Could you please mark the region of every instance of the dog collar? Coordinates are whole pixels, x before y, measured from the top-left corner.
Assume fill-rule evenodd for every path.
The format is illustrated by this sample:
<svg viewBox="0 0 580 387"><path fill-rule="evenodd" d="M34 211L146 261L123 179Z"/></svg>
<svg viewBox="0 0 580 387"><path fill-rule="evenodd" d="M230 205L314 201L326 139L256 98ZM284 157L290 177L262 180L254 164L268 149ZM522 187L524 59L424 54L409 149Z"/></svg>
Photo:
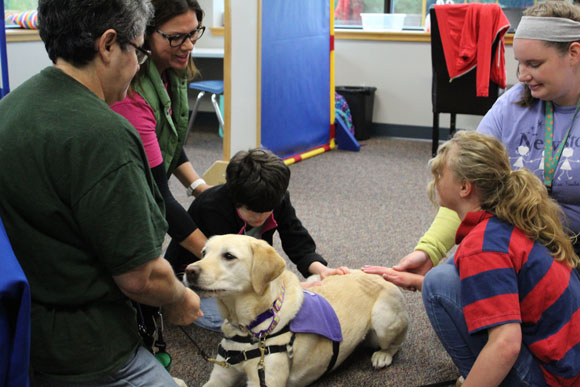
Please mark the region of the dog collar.
<svg viewBox="0 0 580 387"><path fill-rule="evenodd" d="M280 320L278 313L280 310L283 304L285 293L285 286L282 282L281 290L279 295L273 303L271 308L266 311L262 313L254 320L244 328L255 337L260 338L266 336L273 331L278 324ZM271 319L270 325L266 329L256 332L252 330L255 327L269 319Z"/></svg>

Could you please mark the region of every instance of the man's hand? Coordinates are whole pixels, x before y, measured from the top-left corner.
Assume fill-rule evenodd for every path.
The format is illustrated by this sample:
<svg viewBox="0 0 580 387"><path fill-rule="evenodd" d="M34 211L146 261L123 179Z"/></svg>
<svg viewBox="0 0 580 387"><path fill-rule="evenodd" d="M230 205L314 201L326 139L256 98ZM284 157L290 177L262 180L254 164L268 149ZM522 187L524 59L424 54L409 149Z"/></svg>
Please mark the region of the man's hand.
<svg viewBox="0 0 580 387"><path fill-rule="evenodd" d="M176 325L180 325L184 326L192 323L199 318L203 317L203 313L200 308L200 299L198 295L187 287L182 298L176 302L162 306L162 309L164 316L170 322Z"/></svg>
<svg viewBox="0 0 580 387"><path fill-rule="evenodd" d="M134 301L153 306L161 306L169 321L177 325L188 325L203 315L200 309L200 297L190 289L185 287L176 277L168 261L162 257L158 257L143 264L128 272L112 277L123 293Z"/></svg>

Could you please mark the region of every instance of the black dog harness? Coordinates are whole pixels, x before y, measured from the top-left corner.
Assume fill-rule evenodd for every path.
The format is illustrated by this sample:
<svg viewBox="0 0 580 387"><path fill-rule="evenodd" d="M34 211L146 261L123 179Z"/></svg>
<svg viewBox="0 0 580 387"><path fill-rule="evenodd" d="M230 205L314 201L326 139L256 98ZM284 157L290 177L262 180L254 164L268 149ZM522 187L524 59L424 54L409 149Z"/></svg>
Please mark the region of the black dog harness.
<svg viewBox="0 0 580 387"><path fill-rule="evenodd" d="M228 340L240 343L257 343L259 344L258 348L252 349L247 351L227 350L220 344L218 347L218 354L223 357L225 362L230 366L232 366L248 360L260 357L274 353L288 352L289 359L293 357L293 344L296 336L293 331L290 341L286 344L265 346L265 340L271 338L290 332L289 326L287 326L280 331L261 340L257 340L251 336L235 336L231 338L225 338Z"/></svg>
<svg viewBox="0 0 580 387"><path fill-rule="evenodd" d="M202 356L205 360L225 368L229 368L232 366L251 359L260 358L258 365L258 373L261 387L266 387L265 380L265 368L264 364L265 356L271 354L276 353L287 352L290 359L294 356L293 344L297 334L293 331L290 340L287 344L275 345L266 346L266 341L271 338L290 332L290 323L282 329L274 334L270 334L276 327L280 320L278 314L283 304L285 293L285 287L282 283L281 291L277 299L273 302L272 307L260 315L252 322L247 326L239 326L240 329L248 333L248 335L244 336L237 335L232 337L225 337L225 340L241 343L257 344L257 348L249 350L226 350L220 343L218 347L218 353L224 360L211 359L196 345ZM340 345L340 341L333 339L333 353L326 370L325 373L330 372L334 367L338 357ZM260 324L271 319L271 321L268 327L264 330L256 332L252 329Z"/></svg>
<svg viewBox="0 0 580 387"><path fill-rule="evenodd" d="M235 336L230 338L226 337L226 340L242 343L259 344L258 348L253 349L246 351L239 351L235 350L229 351L223 348L221 344L218 347L218 354L225 359L223 366L227 368L245 361L274 353L287 352L290 359L293 359L293 345L296 334L294 331L288 344L265 346L265 340L290 332L289 324L280 331L268 336L261 340L249 335L247 336ZM336 363L338 356L341 342L333 341L333 353L326 370L325 373L330 372Z"/></svg>

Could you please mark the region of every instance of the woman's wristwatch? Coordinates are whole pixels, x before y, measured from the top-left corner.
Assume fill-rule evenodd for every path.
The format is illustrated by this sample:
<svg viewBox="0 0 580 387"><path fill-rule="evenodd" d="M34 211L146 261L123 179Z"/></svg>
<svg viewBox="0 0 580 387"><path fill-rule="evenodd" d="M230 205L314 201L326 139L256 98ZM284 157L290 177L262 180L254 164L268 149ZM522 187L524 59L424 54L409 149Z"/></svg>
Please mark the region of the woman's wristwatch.
<svg viewBox="0 0 580 387"><path fill-rule="evenodd" d="M203 184L206 184L205 180L201 178L199 178L193 182L187 189L187 195L189 196L193 196L194 194L195 189L199 186Z"/></svg>

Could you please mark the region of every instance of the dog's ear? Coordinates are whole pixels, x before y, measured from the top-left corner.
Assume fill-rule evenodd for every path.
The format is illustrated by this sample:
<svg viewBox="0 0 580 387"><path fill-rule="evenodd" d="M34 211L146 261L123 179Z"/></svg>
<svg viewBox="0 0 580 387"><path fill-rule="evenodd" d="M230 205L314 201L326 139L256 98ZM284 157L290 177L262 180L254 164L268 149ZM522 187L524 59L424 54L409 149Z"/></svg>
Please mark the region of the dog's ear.
<svg viewBox="0 0 580 387"><path fill-rule="evenodd" d="M262 240L255 239L252 243L253 260L251 272L251 280L254 291L259 295L263 295L267 286L271 281L280 276L286 267L286 263L282 257L277 253L275 249L266 242Z"/></svg>

